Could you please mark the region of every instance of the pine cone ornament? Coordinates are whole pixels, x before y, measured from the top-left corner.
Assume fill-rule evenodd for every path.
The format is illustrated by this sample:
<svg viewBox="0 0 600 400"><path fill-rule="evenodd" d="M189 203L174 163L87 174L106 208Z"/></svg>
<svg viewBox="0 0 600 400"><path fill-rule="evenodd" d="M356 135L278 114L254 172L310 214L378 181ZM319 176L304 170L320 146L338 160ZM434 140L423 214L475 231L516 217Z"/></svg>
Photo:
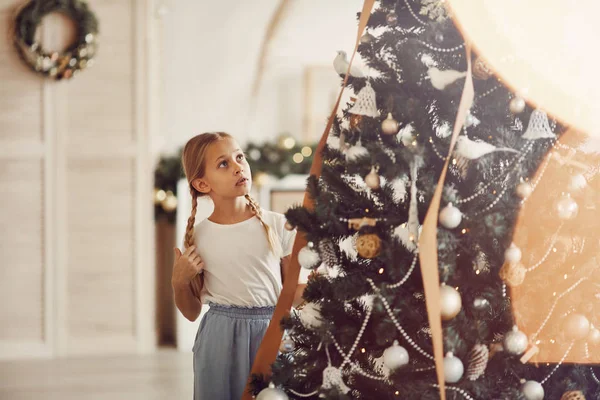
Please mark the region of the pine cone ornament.
<svg viewBox="0 0 600 400"><path fill-rule="evenodd" d="M561 397L561 400L585 400L585 396L582 391L567 391L569 392L565 392Z"/></svg>
<svg viewBox="0 0 600 400"><path fill-rule="evenodd" d="M332 267L336 265L338 261L338 258L335 250L335 246L333 242L329 239L325 239L320 241L318 247L321 259L328 267Z"/></svg>
<svg viewBox="0 0 600 400"><path fill-rule="evenodd" d="M472 381L476 380L483 375L487 366L488 361L489 357L489 351L487 346L480 344L476 344L473 348L469 353L468 358L468 366L466 375L467 379Z"/></svg>

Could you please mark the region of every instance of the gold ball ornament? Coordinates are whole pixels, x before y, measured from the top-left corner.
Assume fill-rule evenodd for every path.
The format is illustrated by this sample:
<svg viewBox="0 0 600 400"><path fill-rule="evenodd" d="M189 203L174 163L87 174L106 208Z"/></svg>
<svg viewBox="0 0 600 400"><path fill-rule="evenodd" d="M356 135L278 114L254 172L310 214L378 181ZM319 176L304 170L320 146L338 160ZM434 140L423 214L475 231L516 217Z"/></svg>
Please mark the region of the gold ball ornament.
<svg viewBox="0 0 600 400"><path fill-rule="evenodd" d="M500 270L499 275L502 280L510 287L514 287L518 286L522 284L525 278L526 272L527 272L523 265L519 263L505 263Z"/></svg>
<svg viewBox="0 0 600 400"><path fill-rule="evenodd" d="M472 73L474 78L481 80L486 80L490 78L493 74L492 70L489 67L481 57L477 57L473 65L473 71Z"/></svg>
<svg viewBox="0 0 600 400"><path fill-rule="evenodd" d="M355 114L351 114L350 119L350 128L358 130L361 122L362 120L362 115Z"/></svg>
<svg viewBox="0 0 600 400"><path fill-rule="evenodd" d="M441 314L442 320L447 321L452 319L461 312L462 304L462 300L459 292L455 288L445 284L440 285L440 298Z"/></svg>
<svg viewBox="0 0 600 400"><path fill-rule="evenodd" d="M381 248L381 239L375 234L361 234L357 239L356 244L356 248L359 255L364 258L371 259L376 257L380 254Z"/></svg>
<svg viewBox="0 0 600 400"><path fill-rule="evenodd" d="M370 173L365 177L365 182L368 187L374 190L379 189L380 187L380 178L375 169L372 169Z"/></svg>
<svg viewBox="0 0 600 400"><path fill-rule="evenodd" d="M524 99L520 97L515 97L510 101L509 106L509 108L512 114L518 114L522 113L525 109L526 105L526 103Z"/></svg>
<svg viewBox="0 0 600 400"><path fill-rule="evenodd" d="M382 132L387 135L394 135L398 133L399 129L399 123L393 118L392 113L388 113L387 118L381 123Z"/></svg>
<svg viewBox="0 0 600 400"><path fill-rule="evenodd" d="M565 393L561 396L560 400L584 400L586 399L584 394L580 391L569 391Z"/></svg>

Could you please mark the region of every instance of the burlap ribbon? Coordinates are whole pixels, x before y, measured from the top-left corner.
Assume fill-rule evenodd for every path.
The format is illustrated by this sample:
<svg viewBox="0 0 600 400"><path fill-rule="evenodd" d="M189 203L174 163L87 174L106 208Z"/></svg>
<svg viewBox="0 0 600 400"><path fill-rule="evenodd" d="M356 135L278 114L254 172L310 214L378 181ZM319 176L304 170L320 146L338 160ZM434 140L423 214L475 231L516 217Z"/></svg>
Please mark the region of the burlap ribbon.
<svg viewBox="0 0 600 400"><path fill-rule="evenodd" d="M431 332L438 383L440 390L440 399L445 400L445 387L443 363L444 356L443 351L443 336L441 320L441 313L437 245L437 225L442 192L448 167L457 138L463 126L467 113L471 107L474 96L471 65L471 52L470 45L467 41L466 46L467 72L464 88L461 97L452 135L447 157L422 227L422 231L419 241L419 257L425 295L426 305Z"/></svg>
<svg viewBox="0 0 600 400"><path fill-rule="evenodd" d="M307 243L306 239L302 233L298 232L294 243L289 270L271 320L255 359L245 392L241 400L252 400L249 384L252 374L262 374L269 377L271 373L270 366L275 361L283 334L280 326L280 322L284 316L288 315L291 309L299 278L300 268L298 260L298 253ZM324 148L341 100L343 92L347 83L351 66L355 57L361 38L370 16L375 0L365 0L359 21L357 34L354 48L345 77L335 104L321 138L318 144L309 174L320 178L322 167L322 152ZM302 206L310 210L314 210L314 201L306 191L303 200Z"/></svg>

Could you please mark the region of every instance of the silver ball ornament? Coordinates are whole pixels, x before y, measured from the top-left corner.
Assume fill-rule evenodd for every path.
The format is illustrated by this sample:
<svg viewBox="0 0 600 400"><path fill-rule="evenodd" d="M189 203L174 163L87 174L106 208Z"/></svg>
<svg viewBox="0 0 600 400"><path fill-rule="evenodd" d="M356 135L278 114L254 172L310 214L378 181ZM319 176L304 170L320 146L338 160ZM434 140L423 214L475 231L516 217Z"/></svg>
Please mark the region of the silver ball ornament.
<svg viewBox="0 0 600 400"><path fill-rule="evenodd" d="M578 204L569 196L571 195L566 194L559 199L556 204L556 210L558 214L559 219L564 220L570 220L576 217L578 213Z"/></svg>
<svg viewBox="0 0 600 400"><path fill-rule="evenodd" d="M454 318L461 311L462 305L462 300L460 295L458 291L454 288L448 285L442 284L440 287L441 315L442 319L446 321Z"/></svg>
<svg viewBox="0 0 600 400"><path fill-rule="evenodd" d="M506 250L504 254L505 262L513 263L517 263L521 261L522 255L522 253L520 249L513 243L511 243L510 247Z"/></svg>
<svg viewBox="0 0 600 400"><path fill-rule="evenodd" d="M379 189L381 183L380 178L376 171L373 168L370 173L365 177L365 182L368 187L374 190Z"/></svg>
<svg viewBox="0 0 600 400"><path fill-rule="evenodd" d="M398 133L399 129L399 123L393 118L392 113L388 113L388 115L386 119L381 123L382 132L387 135L394 135Z"/></svg>
<svg viewBox="0 0 600 400"><path fill-rule="evenodd" d="M510 111L514 114L518 114L522 113L525 109L526 103L524 99L520 97L515 97L510 101L509 106Z"/></svg>
<svg viewBox="0 0 600 400"><path fill-rule="evenodd" d="M544 396L544 391L543 387L539 382L530 380L525 382L521 387L521 392L526 400L543 400Z"/></svg>
<svg viewBox="0 0 600 400"><path fill-rule="evenodd" d="M579 340L584 338L588 336L590 332L590 323L588 319L583 315L574 313L569 315L565 318L564 325L563 329L565 334L569 339L574 340Z"/></svg>
<svg viewBox="0 0 600 400"><path fill-rule="evenodd" d="M526 334L519 330L517 326L514 326L512 330L506 333L504 337L503 344L504 350L511 354L516 355L520 355L524 353L527 349L529 341Z"/></svg>
<svg viewBox="0 0 600 400"><path fill-rule="evenodd" d="M533 187L530 183L526 182L522 182L517 186L516 191L517 195L522 199L525 199L529 197L533 192Z"/></svg>
<svg viewBox="0 0 600 400"><path fill-rule="evenodd" d="M445 382L450 383L455 383L459 381L462 377L464 373L464 366L462 362L459 358L455 357L452 352L446 354L444 361L444 372Z"/></svg>
<svg viewBox="0 0 600 400"><path fill-rule="evenodd" d="M256 398L256 400L288 400L288 396L280 389L276 388L274 384L270 382L269 386L261 391Z"/></svg>
<svg viewBox="0 0 600 400"><path fill-rule="evenodd" d="M453 229L459 226L462 220L462 214L459 209L453 206L452 203L448 203L448 205L442 209L439 215L439 221L445 228L449 229Z"/></svg>
<svg viewBox="0 0 600 400"><path fill-rule="evenodd" d="M385 366L391 370L395 370L408 364L409 360L409 355L406 349L399 345L398 341L394 341L393 345L386 349L383 354L383 362Z"/></svg>
<svg viewBox="0 0 600 400"><path fill-rule="evenodd" d="M315 250L308 246L305 246L299 251L298 256L298 261L300 265L304 268L309 269L314 269L319 264L320 260L319 254Z"/></svg>
<svg viewBox="0 0 600 400"><path fill-rule="evenodd" d="M489 305L489 301L486 299L482 297L476 297L473 301L473 306L476 310L481 311L486 309Z"/></svg>

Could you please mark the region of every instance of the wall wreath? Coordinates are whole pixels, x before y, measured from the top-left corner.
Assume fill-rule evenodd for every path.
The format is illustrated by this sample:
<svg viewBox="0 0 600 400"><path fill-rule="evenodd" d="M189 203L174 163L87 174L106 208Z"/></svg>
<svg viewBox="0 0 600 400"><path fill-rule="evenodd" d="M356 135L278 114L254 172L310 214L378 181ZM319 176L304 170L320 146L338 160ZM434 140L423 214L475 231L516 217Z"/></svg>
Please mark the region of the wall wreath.
<svg viewBox="0 0 600 400"><path fill-rule="evenodd" d="M91 66L98 47L97 37L98 33L98 21L94 13L90 10L86 1L78 0L30 0L18 11L15 19L14 42L23 61L34 71L42 75L56 80L69 79L81 71ZM44 16L54 12L64 14L75 23L77 30L75 41L63 52L47 51L42 46L35 38L36 31Z"/></svg>

